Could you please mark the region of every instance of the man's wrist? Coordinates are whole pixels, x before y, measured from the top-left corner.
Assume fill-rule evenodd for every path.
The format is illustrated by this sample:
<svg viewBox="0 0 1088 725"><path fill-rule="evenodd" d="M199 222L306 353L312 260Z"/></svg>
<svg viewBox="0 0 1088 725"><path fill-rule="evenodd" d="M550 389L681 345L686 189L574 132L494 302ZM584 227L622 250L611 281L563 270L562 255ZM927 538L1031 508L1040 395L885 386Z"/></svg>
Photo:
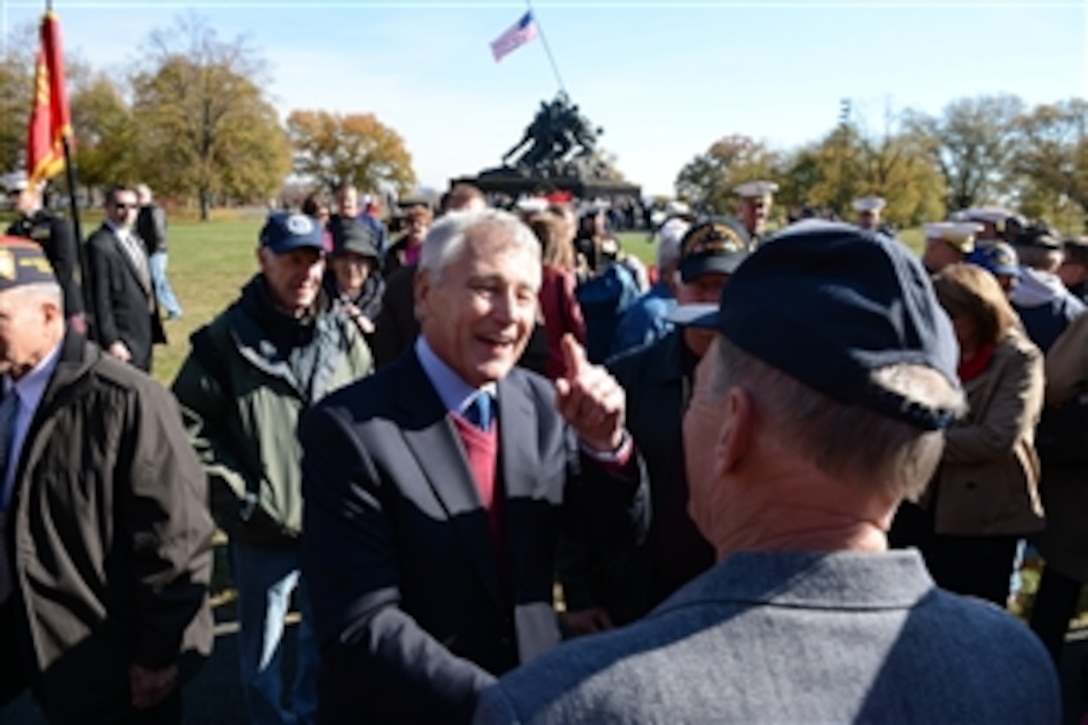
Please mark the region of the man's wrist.
<svg viewBox="0 0 1088 725"><path fill-rule="evenodd" d="M611 448L605 449L595 446L582 438L580 442L581 449L592 458L598 461L608 463L625 463L630 454L633 447L632 438L626 429L621 429L619 443Z"/></svg>

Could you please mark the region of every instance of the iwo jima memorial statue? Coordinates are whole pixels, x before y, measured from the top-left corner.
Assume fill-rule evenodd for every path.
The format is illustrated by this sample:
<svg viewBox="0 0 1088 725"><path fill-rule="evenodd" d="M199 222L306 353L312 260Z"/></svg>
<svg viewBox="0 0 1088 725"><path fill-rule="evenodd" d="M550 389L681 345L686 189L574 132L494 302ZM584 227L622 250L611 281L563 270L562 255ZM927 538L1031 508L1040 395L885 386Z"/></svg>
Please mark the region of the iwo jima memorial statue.
<svg viewBox="0 0 1088 725"><path fill-rule="evenodd" d="M564 92L560 91L552 102L541 102L539 110L522 137L502 158L503 166L482 171L475 177L463 177L452 181L472 183L487 193L504 193L513 197L549 191L569 191L576 197L583 199L616 196L640 196L641 187L625 182L598 154L597 140L604 130L593 126Z"/></svg>

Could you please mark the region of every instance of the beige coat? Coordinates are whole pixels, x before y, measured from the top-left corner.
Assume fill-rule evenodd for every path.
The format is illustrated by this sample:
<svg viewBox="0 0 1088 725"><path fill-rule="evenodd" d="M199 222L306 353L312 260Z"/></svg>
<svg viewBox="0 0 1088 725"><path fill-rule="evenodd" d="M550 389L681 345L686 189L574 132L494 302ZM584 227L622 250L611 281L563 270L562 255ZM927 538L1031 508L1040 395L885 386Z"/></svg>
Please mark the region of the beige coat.
<svg viewBox="0 0 1088 725"><path fill-rule="evenodd" d="M1088 516L1088 469L1081 466L1070 467L1048 464L1044 461L1045 467L1041 490L1042 499L1048 513L1046 530L1040 534L1035 543L1051 568L1082 582L1088 582L1088 531L1085 526ZM1047 352L1045 364L1046 376L1046 400L1049 405L1058 405L1068 400L1074 393L1079 383L1088 379L1088 315L1083 315L1073 320L1062 335Z"/></svg>
<svg viewBox="0 0 1088 725"><path fill-rule="evenodd" d="M1034 445L1034 430L1039 418L1044 396L1044 369L1042 354L1020 331L1015 329L995 347L993 359L987 369L964 385L970 409L965 419L947 431L945 451L930 493L936 496L935 531L939 534L974 536L1026 534L1041 530L1044 525L1043 511L1037 491L1040 468Z"/></svg>

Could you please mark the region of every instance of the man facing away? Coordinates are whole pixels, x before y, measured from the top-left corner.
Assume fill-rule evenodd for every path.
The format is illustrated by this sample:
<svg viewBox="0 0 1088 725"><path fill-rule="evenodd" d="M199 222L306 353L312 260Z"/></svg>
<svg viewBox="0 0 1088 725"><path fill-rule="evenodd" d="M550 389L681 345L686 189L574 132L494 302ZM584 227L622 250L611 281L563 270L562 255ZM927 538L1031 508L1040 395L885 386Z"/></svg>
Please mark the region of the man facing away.
<svg viewBox="0 0 1088 725"><path fill-rule="evenodd" d="M192 337L192 349L172 387L184 409L187 429L208 473L213 514L229 536L231 571L239 598L239 654L243 689L251 720L260 724L312 719L315 707L316 656L308 598L298 575L302 518L300 451L295 429L302 412L330 391L370 372L370 355L358 329L322 291L324 266L322 229L316 219L298 214L273 214L262 229L257 254L261 270L243 288L239 299ZM298 636L296 677L290 710L282 702L280 655L285 615L295 588L302 615Z"/></svg>
<svg viewBox="0 0 1088 725"><path fill-rule="evenodd" d="M956 380L957 349L950 323L939 308L924 268L900 242L849 225L809 222L766 240L729 279L713 322L718 335L701 363L683 429L693 519L717 551L718 563L632 626L569 643L505 677L481 696L477 723L644 722L1060 722L1061 712L1055 672L1041 646L1024 626L994 606L936 589L917 551L887 551L886 532L900 498L920 494L939 460L943 444L941 429L965 404Z"/></svg>
<svg viewBox="0 0 1088 725"><path fill-rule="evenodd" d="M177 722L181 720L180 684L211 650L214 632L206 595L212 569L212 521L206 509L206 478L183 430L176 402L155 380L107 355L65 325L61 290L36 244L0 238L0 363L4 368L0 406L0 636L0 681L8 696L25 677L50 722Z"/></svg>
<svg viewBox="0 0 1088 725"><path fill-rule="evenodd" d="M553 604L554 554L560 530L575 529L593 541L619 547L639 540L647 525L646 486L624 422L624 392L603 369L587 364L584 352L570 336L564 340L568 377L554 382L515 367L535 324L541 278L540 244L530 229L509 213L489 210L446 215L428 233L415 279L416 303L423 331L414 346L376 374L327 397L302 421L305 531L302 568L310 586L322 658L318 717L324 722L468 722L479 691L500 674L558 644L559 632Z"/></svg>
<svg viewBox="0 0 1088 725"><path fill-rule="evenodd" d="M685 583L712 566L715 551L697 529L688 512L688 490L681 422L690 399L695 369L714 339L714 332L684 324L684 315L716 306L722 289L749 253L749 239L745 228L733 218L718 217L693 225L682 238L674 288L679 305L671 314L678 327L653 344L610 360L607 367L627 393L627 425L646 464L651 495L652 522L643 546L610 559L570 538L561 545L557 575L562 586L567 610L562 619L571 632L586 633L638 620Z"/></svg>
<svg viewBox="0 0 1088 725"><path fill-rule="evenodd" d="M153 200L152 190L145 184L138 184L135 189L139 205L135 226L138 235L143 240L148 257L152 281L159 304L166 310L168 320L181 318L182 310L166 275L168 263L167 222L165 210Z"/></svg>

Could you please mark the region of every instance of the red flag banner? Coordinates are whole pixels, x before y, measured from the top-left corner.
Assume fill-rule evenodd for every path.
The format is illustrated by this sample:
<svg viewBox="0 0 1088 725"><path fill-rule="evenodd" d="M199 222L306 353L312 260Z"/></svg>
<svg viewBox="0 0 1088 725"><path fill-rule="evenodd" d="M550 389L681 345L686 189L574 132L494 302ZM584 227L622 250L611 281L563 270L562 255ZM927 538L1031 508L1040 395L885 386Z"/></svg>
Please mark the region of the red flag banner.
<svg viewBox="0 0 1088 725"><path fill-rule="evenodd" d="M26 151L28 180L32 184L45 181L63 170L65 163L63 139L71 136L71 123L66 88L58 17L52 12L47 12L41 24L41 46L36 62L34 96L29 125Z"/></svg>

